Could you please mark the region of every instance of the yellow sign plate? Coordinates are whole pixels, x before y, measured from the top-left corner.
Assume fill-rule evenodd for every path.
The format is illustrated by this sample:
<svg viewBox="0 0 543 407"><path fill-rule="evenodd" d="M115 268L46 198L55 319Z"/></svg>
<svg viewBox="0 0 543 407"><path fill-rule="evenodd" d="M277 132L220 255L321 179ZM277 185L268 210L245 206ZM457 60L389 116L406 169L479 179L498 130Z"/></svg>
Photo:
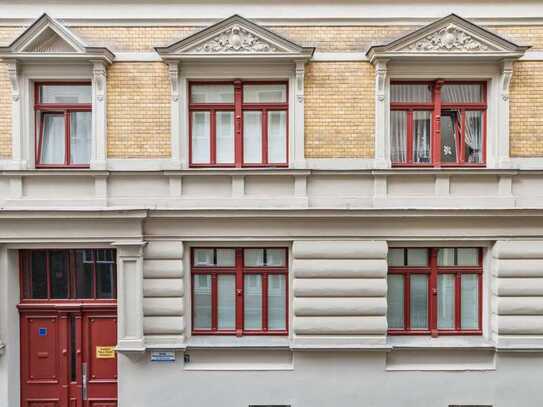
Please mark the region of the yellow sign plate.
<svg viewBox="0 0 543 407"><path fill-rule="evenodd" d="M111 346L97 346L96 349L96 358L99 359L114 359L115 357L115 347Z"/></svg>

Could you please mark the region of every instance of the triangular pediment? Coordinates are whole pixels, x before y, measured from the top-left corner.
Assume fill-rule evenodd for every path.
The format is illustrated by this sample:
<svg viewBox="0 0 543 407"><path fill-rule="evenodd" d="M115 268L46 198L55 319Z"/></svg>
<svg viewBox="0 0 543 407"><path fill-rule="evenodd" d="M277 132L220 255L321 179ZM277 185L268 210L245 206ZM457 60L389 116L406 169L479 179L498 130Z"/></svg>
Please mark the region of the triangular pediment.
<svg viewBox="0 0 543 407"><path fill-rule="evenodd" d="M226 57L247 56L259 57L264 56L279 57L283 56L298 57L310 57L314 51L314 48L300 46L257 24L238 15L235 15L166 47L157 47L156 51L164 57L173 58L177 57L182 58Z"/></svg>
<svg viewBox="0 0 543 407"><path fill-rule="evenodd" d="M102 47L89 47L70 30L47 14L44 14L34 22L7 47L0 47L0 58L14 58L22 60L43 59L71 59L69 58L104 60L110 63L115 56L106 48Z"/></svg>
<svg viewBox="0 0 543 407"><path fill-rule="evenodd" d="M470 56L511 58L520 57L528 47L518 45L492 32L454 14L448 16L408 34L387 44L371 47L367 54L371 59L378 58L389 58L410 56L414 58L421 57L439 57Z"/></svg>

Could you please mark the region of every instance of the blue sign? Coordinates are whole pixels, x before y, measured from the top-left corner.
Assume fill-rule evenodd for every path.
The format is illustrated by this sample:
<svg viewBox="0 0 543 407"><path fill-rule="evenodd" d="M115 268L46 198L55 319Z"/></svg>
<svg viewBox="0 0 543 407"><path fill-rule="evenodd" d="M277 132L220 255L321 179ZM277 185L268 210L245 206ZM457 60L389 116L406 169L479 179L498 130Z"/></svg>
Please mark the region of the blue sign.
<svg viewBox="0 0 543 407"><path fill-rule="evenodd" d="M152 351L151 354L151 361L154 362L175 362L176 360L176 356L175 351Z"/></svg>
<svg viewBox="0 0 543 407"><path fill-rule="evenodd" d="M40 337L48 336L47 335L47 328L43 327L40 327L38 333Z"/></svg>

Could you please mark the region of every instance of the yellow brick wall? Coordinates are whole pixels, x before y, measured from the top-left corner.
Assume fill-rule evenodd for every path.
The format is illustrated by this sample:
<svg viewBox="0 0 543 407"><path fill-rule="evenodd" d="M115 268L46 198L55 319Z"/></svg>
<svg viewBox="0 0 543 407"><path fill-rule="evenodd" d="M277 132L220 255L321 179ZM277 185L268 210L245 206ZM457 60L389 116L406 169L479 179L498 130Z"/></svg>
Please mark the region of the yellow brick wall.
<svg viewBox="0 0 543 407"><path fill-rule="evenodd" d="M522 157L520 156L530 157L543 156L543 62L518 62L514 64L514 73L510 87L510 148L511 156Z"/></svg>
<svg viewBox="0 0 543 407"><path fill-rule="evenodd" d="M374 154L374 71L373 66L365 62L314 62L307 65L305 80L305 154L307 158L372 158Z"/></svg>
<svg viewBox="0 0 543 407"><path fill-rule="evenodd" d="M9 81L5 64L0 64L0 159L7 159L11 158L11 87Z"/></svg>
<svg viewBox="0 0 543 407"><path fill-rule="evenodd" d="M107 120L108 124L108 158L148 158L169 157L171 152L170 145L170 117L171 95L167 65L160 62L152 63L114 63L108 70Z"/></svg>

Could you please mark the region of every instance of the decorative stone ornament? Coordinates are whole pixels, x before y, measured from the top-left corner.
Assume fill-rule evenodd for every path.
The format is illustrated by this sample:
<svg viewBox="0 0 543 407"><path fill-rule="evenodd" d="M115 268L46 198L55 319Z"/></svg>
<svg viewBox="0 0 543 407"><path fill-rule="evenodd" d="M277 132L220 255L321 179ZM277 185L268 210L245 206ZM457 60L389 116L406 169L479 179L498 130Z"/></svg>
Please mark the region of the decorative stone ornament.
<svg viewBox="0 0 543 407"><path fill-rule="evenodd" d="M217 36L201 45L195 48L194 52L199 53L216 53L239 52L245 52L250 53L254 52L258 53L265 52L278 52L277 48L248 31L237 24L235 24Z"/></svg>
<svg viewBox="0 0 543 407"><path fill-rule="evenodd" d="M427 36L408 47L408 49L416 51L459 51L463 52L482 51L490 50L488 46L475 39L463 30L460 29L452 23L447 26Z"/></svg>

